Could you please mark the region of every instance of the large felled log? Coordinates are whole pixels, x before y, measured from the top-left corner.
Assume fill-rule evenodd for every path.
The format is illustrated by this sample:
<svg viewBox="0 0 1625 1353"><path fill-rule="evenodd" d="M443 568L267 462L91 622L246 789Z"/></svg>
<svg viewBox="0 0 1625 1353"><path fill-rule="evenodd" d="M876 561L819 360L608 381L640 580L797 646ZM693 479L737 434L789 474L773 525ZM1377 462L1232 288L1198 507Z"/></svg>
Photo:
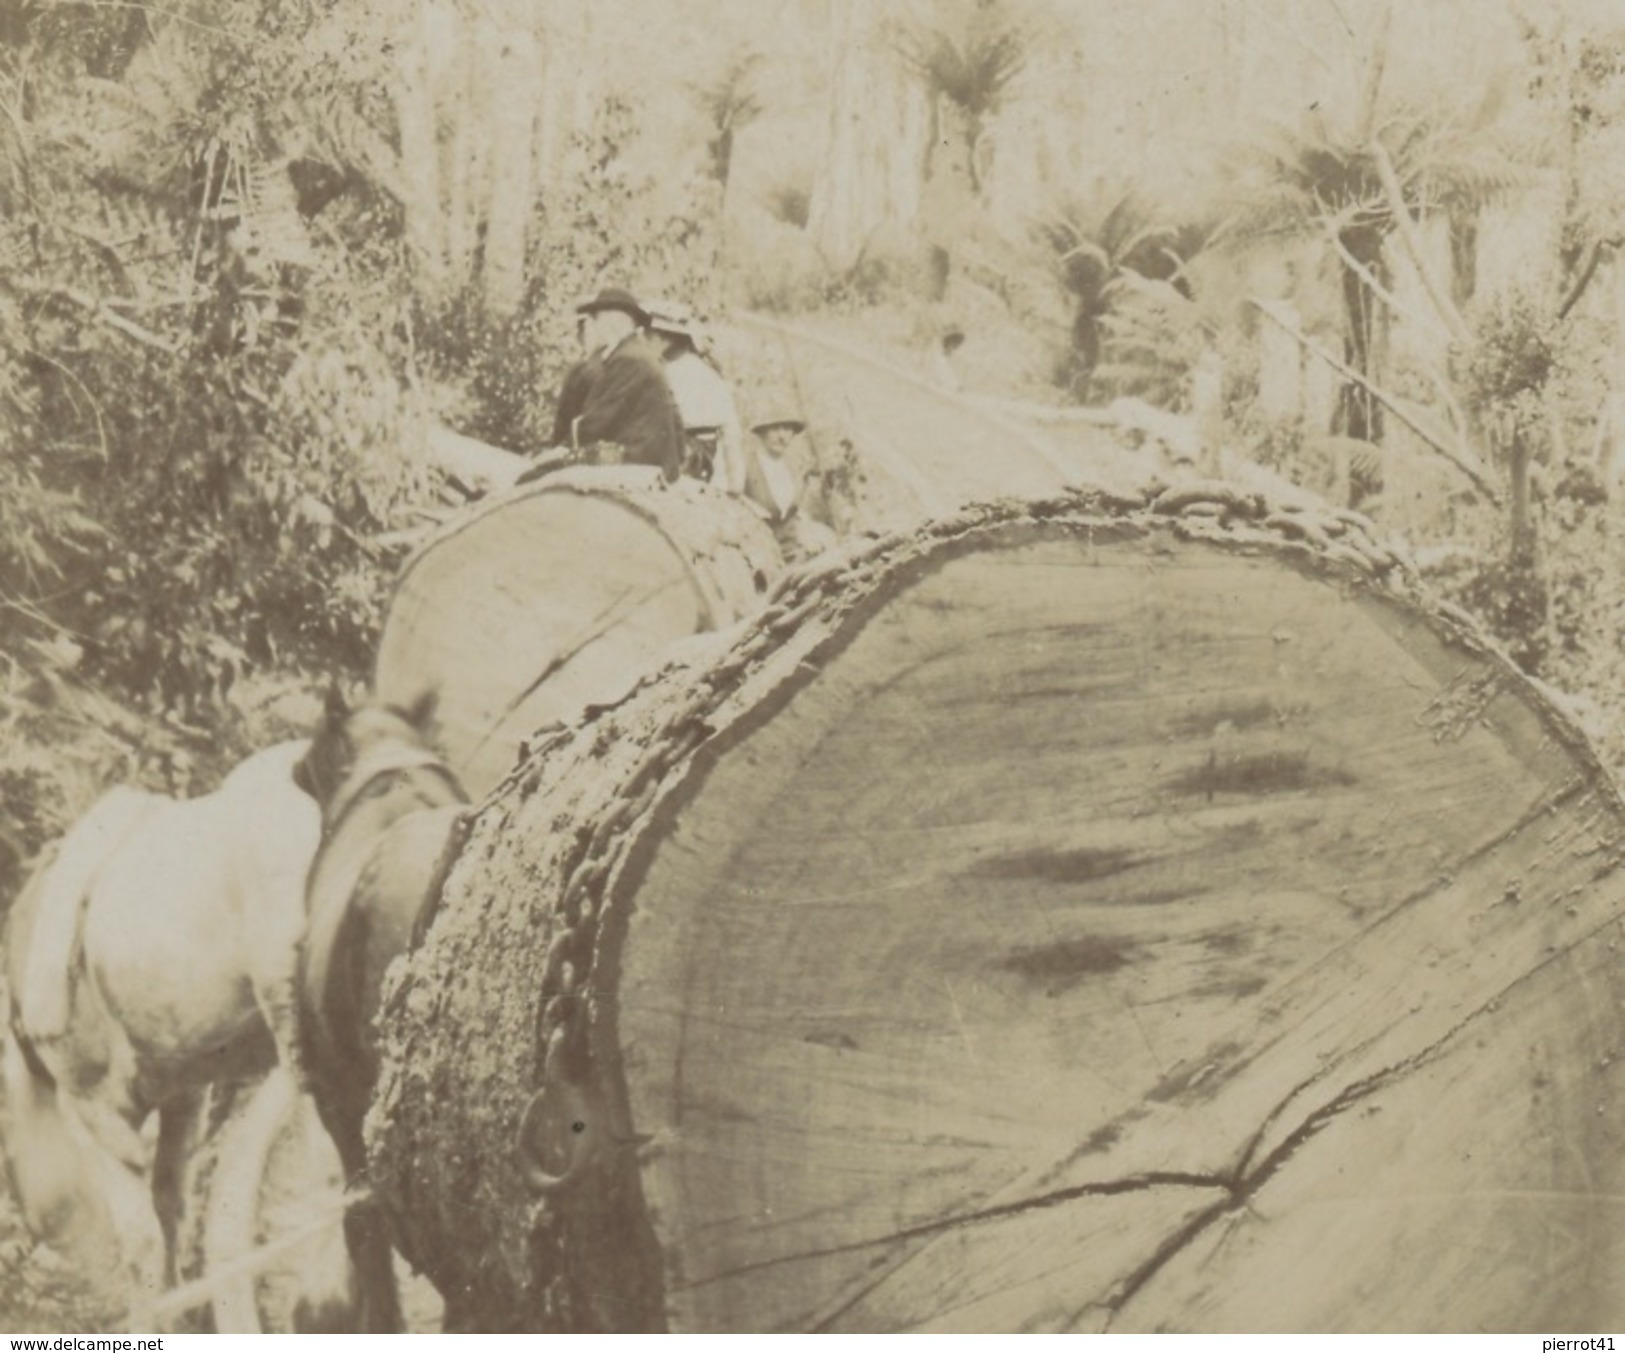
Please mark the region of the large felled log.
<svg viewBox="0 0 1625 1353"><path fill-rule="evenodd" d="M974 510L799 576L731 647L667 672L591 723L552 738L480 813L432 928L389 1000L386 1069L370 1126L378 1183L396 1210L402 1240L467 1326L575 1330L1542 1329L1616 1327L1625 1316L1618 1200L1625 1192L1618 1053L1625 1049L1625 883L1617 869L1624 809L1578 733L1547 698L1348 519L1268 512L1257 500L1195 486L1143 503L1089 496Z"/></svg>
<svg viewBox="0 0 1625 1353"><path fill-rule="evenodd" d="M546 723L572 716L588 703L617 700L676 639L729 625L759 607L763 591L782 565L772 533L747 504L689 479L667 484L647 467L568 469L488 499L439 531L408 560L397 583L378 647L374 687L380 700L405 706L429 689L439 694L434 737L472 796L481 796L513 766L520 742Z"/></svg>

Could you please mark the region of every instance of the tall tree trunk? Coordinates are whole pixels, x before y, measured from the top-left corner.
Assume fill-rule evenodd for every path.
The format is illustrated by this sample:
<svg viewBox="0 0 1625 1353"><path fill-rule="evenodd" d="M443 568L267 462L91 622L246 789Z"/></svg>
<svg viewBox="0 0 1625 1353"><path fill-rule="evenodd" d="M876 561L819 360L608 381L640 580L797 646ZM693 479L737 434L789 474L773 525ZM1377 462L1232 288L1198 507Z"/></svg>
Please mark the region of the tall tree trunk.
<svg viewBox="0 0 1625 1353"><path fill-rule="evenodd" d="M1450 210L1447 215L1450 261L1451 297L1458 310L1465 310L1473 299L1477 289L1477 255L1479 231L1479 223L1477 210L1459 205Z"/></svg>
<svg viewBox="0 0 1625 1353"><path fill-rule="evenodd" d="M953 256L970 229L977 207L977 182L974 159L978 130L977 120L952 100L939 94L934 101L933 129L927 161L922 216L929 257L933 301L944 300L951 280Z"/></svg>
<svg viewBox="0 0 1625 1353"><path fill-rule="evenodd" d="M431 11L433 0L413 0L410 23L399 48L394 96L395 114L399 131L401 180L406 190L404 209L406 235L418 270L419 285L426 294L438 295L445 292L447 268L438 131L439 113L432 58L435 36Z"/></svg>
<svg viewBox="0 0 1625 1353"><path fill-rule="evenodd" d="M1345 266L1340 272L1345 316L1344 361L1366 379L1375 382L1379 377L1377 367L1381 348L1383 309L1359 274ZM1384 427L1383 408L1367 389L1352 381L1341 387L1336 430L1351 438L1380 443ZM1342 231L1340 240L1351 256L1386 287L1388 283L1381 236L1371 229Z"/></svg>
<svg viewBox="0 0 1625 1353"><path fill-rule="evenodd" d="M489 83L487 143L494 151L489 155L482 265L481 289L487 308L496 315L510 314L524 294L527 230L535 197L534 166L542 90L542 64L534 0L488 0L481 10L481 66Z"/></svg>
<svg viewBox="0 0 1625 1353"><path fill-rule="evenodd" d="M832 0L830 35L830 95L828 133L809 208L808 230L824 257L837 267L851 267L880 231L911 228L919 214L925 110L921 96L904 77L898 60L881 32L879 15L862 0Z"/></svg>
<svg viewBox="0 0 1625 1353"><path fill-rule="evenodd" d="M408 186L407 229L430 293L446 296L476 282L485 301L501 314L522 295L526 231L535 191L536 125L542 85L532 0L495 0L468 13L442 0L417 0L414 31L401 50L396 93L403 179Z"/></svg>
<svg viewBox="0 0 1625 1353"><path fill-rule="evenodd" d="M449 136L445 142L446 170L445 202L448 267L456 284L465 285L474 276L480 239L480 210L484 204L484 176L486 169L483 120L486 86L468 23L460 12L450 102L442 106L442 121L449 124Z"/></svg>
<svg viewBox="0 0 1625 1353"><path fill-rule="evenodd" d="M595 92L596 65L592 57L592 20L590 0L549 0L542 23L542 67L537 76L540 105L536 138L536 185L544 202L568 172L572 137L590 124Z"/></svg>
<svg viewBox="0 0 1625 1353"><path fill-rule="evenodd" d="M1521 429L1513 428L1505 452L1508 465L1509 495L1509 561L1514 568L1528 570L1535 568L1538 554L1538 538L1532 498L1531 469L1531 445Z"/></svg>
<svg viewBox="0 0 1625 1353"><path fill-rule="evenodd" d="M983 192L988 211L1002 227L1017 228L1039 216L1046 188L1041 166L1044 131L1039 109L1032 100L1021 99L1009 102L990 120L987 135L993 150L984 177Z"/></svg>
<svg viewBox="0 0 1625 1353"><path fill-rule="evenodd" d="M545 83L534 0L495 0L467 12L443 0L415 0L412 30L401 48L395 92L403 181L407 184L406 226L428 293L446 297L473 282L487 305L498 315L508 312L523 294L527 230L537 191L539 166L546 164L538 137Z"/></svg>
<svg viewBox="0 0 1625 1353"><path fill-rule="evenodd" d="M1359 141L1364 142L1376 135L1383 83L1390 54L1390 38L1393 14L1393 0L1380 0L1367 41L1358 115Z"/></svg>
<svg viewBox="0 0 1625 1353"><path fill-rule="evenodd" d="M1491 590L1477 599L1481 612L1490 616L1497 631L1516 660L1528 671L1539 672L1550 649L1551 596L1543 554L1533 483L1532 446L1527 431L1513 418L1497 427L1501 455L1507 467L1508 485L1507 551L1504 568L1487 570L1485 580Z"/></svg>

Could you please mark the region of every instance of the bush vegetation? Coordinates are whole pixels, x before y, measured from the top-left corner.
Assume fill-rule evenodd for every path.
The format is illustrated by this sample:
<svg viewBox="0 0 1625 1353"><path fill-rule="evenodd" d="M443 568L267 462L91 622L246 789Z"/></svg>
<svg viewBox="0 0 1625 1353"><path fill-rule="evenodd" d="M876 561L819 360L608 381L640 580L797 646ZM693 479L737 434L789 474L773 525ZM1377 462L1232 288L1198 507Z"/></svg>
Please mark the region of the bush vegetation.
<svg viewBox="0 0 1625 1353"><path fill-rule="evenodd" d="M428 419L523 452L546 444L553 390L574 354L573 304L607 279L679 297L715 315L729 304L821 316L856 336L916 343L969 316L984 350L1015 355L985 373L1001 394L1102 403L1125 394L1185 412L1199 365L1223 367L1230 449L1333 496L1358 499L1430 560L1440 584L1479 612L1530 670L1585 693L1607 738L1625 694L1614 672L1622 627L1614 482L1625 397L1609 290L1618 292L1625 67L1607 23L1524 24L1477 98L1391 93L1394 42L1378 0L1345 97L1287 121L1233 121L1223 152L1176 172L1132 158L1097 172L1018 176L1019 151L1089 130L1068 122L1065 15L1035 0L943 1L859 42L865 11L837 5L821 52L790 33L779 50L711 33L661 55L696 74L655 85L554 64L480 98L496 69L466 35L469 67L435 66L447 25L479 22L453 3L186 0L166 9L23 0L0 7L0 615L0 869L14 870L102 785L120 777L191 791L254 743L298 725L279 697L336 676L365 678L399 543L438 501L420 446ZM572 98L520 201L519 253L502 266L498 189L521 170L487 144L506 97L558 87ZM1261 406L1267 322L1250 302L1260 294L1291 305L1305 373L1330 357L1332 404L1282 415ZM1479 267L1480 235L1496 212L1539 216L1548 227L1518 286ZM629 15L601 36L652 70L668 32ZM736 378L772 400L765 358L735 343ZM856 114L859 136L832 134Z"/></svg>

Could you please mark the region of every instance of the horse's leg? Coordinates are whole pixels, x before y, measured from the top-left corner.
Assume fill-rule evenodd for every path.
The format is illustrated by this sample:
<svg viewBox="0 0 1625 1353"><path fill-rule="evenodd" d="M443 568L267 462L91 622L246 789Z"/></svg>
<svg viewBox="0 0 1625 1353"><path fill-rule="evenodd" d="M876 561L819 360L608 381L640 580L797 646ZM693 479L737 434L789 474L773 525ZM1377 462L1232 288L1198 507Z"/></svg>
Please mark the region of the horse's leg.
<svg viewBox="0 0 1625 1353"><path fill-rule="evenodd" d="M300 950L299 987L310 1040L306 1048L317 1111L338 1152L348 1189L361 1194L345 1214L344 1233L355 1282L359 1331L365 1333L400 1333L404 1326L394 1274L393 1251L382 1206L365 1194L368 1167L362 1126L370 1104L373 1070L364 1064L364 1049L356 1043L355 1027L363 1017L357 1009L366 979L367 905L352 900L324 944L307 942Z"/></svg>
<svg viewBox="0 0 1625 1353"><path fill-rule="evenodd" d="M309 1089L300 1024L300 949L306 932L305 887L314 842L308 852L288 851L292 858L264 861L260 878L245 880L239 888L246 963L257 1007L272 1036L277 1057L301 1090Z"/></svg>
<svg viewBox="0 0 1625 1353"><path fill-rule="evenodd" d="M318 1116L337 1150L347 1191L359 1195L344 1212L343 1231L350 1264L357 1333L398 1333L404 1328L394 1274L393 1253L382 1208L365 1194L367 1166L362 1126L369 1100L357 1094L354 1085L338 1083L331 1048L317 1044L311 1047L312 1088Z"/></svg>
<svg viewBox="0 0 1625 1353"><path fill-rule="evenodd" d="M360 1303L359 1320L361 1333L402 1333L404 1323L395 1279L392 1250L382 1209L370 1199L355 1202L346 1214L345 1235L355 1272Z"/></svg>
<svg viewBox="0 0 1625 1353"><path fill-rule="evenodd" d="M175 1286L178 1280L178 1251L180 1224L184 1207L184 1172L188 1150L202 1105L201 1091L187 1091L168 1099L159 1109L159 1128L152 1173L152 1193L163 1241L163 1280L166 1288Z"/></svg>
<svg viewBox="0 0 1625 1353"><path fill-rule="evenodd" d="M404 1326L394 1274L393 1252L383 1211L375 1201L364 1194L348 1206L343 1225L346 1247L351 1263L358 1333L399 1333ZM366 1105L342 1102L347 1098L342 1091L338 1096L317 1094L318 1113L337 1147L348 1190L364 1191L367 1171L362 1126Z"/></svg>
<svg viewBox="0 0 1625 1353"><path fill-rule="evenodd" d="M277 969L255 984L256 1003L271 1033L278 1061L286 1070L295 1085L301 1090L309 1089L309 1078L305 1064L299 1026L299 993L296 963L296 951L290 945L285 964L277 963Z"/></svg>

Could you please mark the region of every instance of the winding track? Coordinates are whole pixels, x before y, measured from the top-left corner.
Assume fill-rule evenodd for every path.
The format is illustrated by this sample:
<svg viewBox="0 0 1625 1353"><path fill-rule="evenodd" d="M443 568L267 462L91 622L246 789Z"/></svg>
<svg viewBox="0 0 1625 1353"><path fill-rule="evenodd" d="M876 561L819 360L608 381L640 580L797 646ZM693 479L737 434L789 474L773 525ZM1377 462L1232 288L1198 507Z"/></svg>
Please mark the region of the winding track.
<svg viewBox="0 0 1625 1353"><path fill-rule="evenodd" d="M1103 411L1048 409L1034 404L1026 417L1022 406L945 388L897 360L826 333L758 315L746 315L742 325L778 345L791 368L811 437L823 440L848 436L868 469L881 479L887 526L906 526L911 518L941 515L972 501L1014 496L1039 497L1082 483L1126 490L1147 478L1146 457L1121 448L1117 420ZM1041 426L1039 420L1062 412L1079 420Z"/></svg>

